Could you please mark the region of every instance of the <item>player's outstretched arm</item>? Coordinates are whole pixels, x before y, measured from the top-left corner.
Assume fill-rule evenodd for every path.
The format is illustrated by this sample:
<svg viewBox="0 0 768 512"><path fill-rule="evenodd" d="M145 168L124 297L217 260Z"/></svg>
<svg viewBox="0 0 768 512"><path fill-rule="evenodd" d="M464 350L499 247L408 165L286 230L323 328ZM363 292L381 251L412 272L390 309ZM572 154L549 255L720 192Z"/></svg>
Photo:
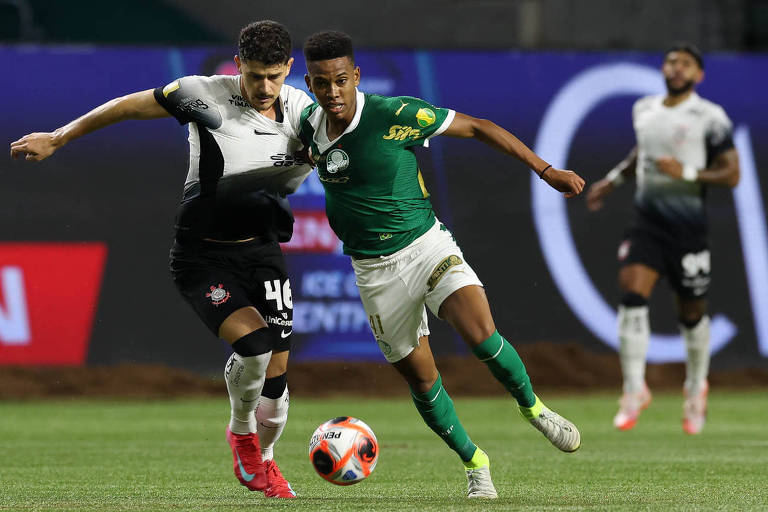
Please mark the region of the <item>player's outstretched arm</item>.
<svg viewBox="0 0 768 512"><path fill-rule="evenodd" d="M38 132L29 134L11 143L11 157L16 158L24 156L27 161L39 161L48 157L65 144L77 138L112 124L129 119L152 119L171 116L155 99L152 90L146 90L113 99L69 123L51 132Z"/></svg>
<svg viewBox="0 0 768 512"><path fill-rule="evenodd" d="M711 163L706 169L698 170L692 167L685 166L676 159L669 157L662 157L656 161L658 167L660 171L674 178L691 181L697 181L705 184L730 188L735 187L738 183L740 178L740 174L738 154L735 148L732 148L719 153L713 158Z"/></svg>
<svg viewBox="0 0 768 512"><path fill-rule="evenodd" d="M608 173L605 177L591 185L587 192L586 198L587 202L587 206L590 211L596 211L602 208L604 200L615 188L623 183L627 177L634 175L637 163L637 147L635 146L625 158Z"/></svg>
<svg viewBox="0 0 768 512"><path fill-rule="evenodd" d="M557 190L564 193L565 197L572 197L580 193L584 189L585 181L573 171L556 169L542 159L511 133L492 122L488 120L480 119L456 112L454 119L449 127L444 131L443 135L462 138L475 138L500 151L517 158L540 175L544 181Z"/></svg>

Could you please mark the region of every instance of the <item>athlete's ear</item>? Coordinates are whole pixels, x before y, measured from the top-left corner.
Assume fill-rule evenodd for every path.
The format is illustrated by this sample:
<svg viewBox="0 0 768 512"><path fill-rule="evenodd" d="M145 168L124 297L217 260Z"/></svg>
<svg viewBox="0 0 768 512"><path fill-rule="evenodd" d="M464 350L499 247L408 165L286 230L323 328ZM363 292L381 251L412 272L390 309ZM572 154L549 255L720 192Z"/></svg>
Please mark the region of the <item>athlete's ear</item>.
<svg viewBox="0 0 768 512"><path fill-rule="evenodd" d="M354 83L356 87L359 85L360 81L360 67L358 66L356 66L354 70Z"/></svg>
<svg viewBox="0 0 768 512"><path fill-rule="evenodd" d="M308 74L305 74L304 76L306 85L309 91L312 92L312 89L310 77Z"/></svg>
<svg viewBox="0 0 768 512"><path fill-rule="evenodd" d="M238 55L235 55L234 57L234 61L236 65L239 72L242 73L241 68L241 61Z"/></svg>
<svg viewBox="0 0 768 512"><path fill-rule="evenodd" d="M705 76L705 71L700 69L695 78L695 83L698 84L702 82Z"/></svg>
<svg viewBox="0 0 768 512"><path fill-rule="evenodd" d="M286 63L286 67L285 76L287 76L290 72L293 62L294 64L294 59L292 56Z"/></svg>

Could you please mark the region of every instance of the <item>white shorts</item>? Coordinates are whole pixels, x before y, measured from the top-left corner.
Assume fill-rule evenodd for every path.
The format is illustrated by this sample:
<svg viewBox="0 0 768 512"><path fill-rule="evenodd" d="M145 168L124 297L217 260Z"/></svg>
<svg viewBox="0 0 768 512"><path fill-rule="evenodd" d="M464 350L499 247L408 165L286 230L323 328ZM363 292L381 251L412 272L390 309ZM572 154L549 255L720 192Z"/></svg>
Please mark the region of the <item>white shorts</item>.
<svg viewBox="0 0 768 512"><path fill-rule="evenodd" d="M368 316L372 331L385 358L391 363L401 360L419 345L419 338L429 334L425 304L437 316L442 302L455 291L469 285L483 286L473 269L465 262L463 254L450 232L437 220L433 227L406 247L391 255L366 259L353 259L352 264L363 306Z"/></svg>

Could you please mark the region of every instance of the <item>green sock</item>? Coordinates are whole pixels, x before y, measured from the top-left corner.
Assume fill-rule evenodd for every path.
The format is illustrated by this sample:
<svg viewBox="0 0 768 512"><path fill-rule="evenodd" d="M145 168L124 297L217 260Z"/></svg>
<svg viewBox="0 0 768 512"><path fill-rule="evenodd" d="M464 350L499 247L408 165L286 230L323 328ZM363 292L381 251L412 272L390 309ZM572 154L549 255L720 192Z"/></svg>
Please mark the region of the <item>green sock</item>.
<svg viewBox="0 0 768 512"><path fill-rule="evenodd" d="M496 331L490 337L472 349L475 356L487 365L493 375L512 395L521 407L531 407L535 404L536 400L529 377L523 363L515 349Z"/></svg>
<svg viewBox="0 0 768 512"><path fill-rule="evenodd" d="M447 445L459 455L464 463L470 461L475 453L477 447L470 439L464 428L459 421L452 401L442 385L442 378L438 375L436 382L427 393L416 393L411 388L411 393L415 406L428 426L445 441Z"/></svg>

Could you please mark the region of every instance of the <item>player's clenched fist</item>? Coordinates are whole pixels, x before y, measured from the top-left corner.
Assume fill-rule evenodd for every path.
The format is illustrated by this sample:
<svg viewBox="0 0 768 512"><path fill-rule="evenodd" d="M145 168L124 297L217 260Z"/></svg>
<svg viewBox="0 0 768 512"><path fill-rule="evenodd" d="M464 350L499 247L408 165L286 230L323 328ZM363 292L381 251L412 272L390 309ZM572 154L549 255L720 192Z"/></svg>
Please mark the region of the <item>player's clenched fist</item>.
<svg viewBox="0 0 768 512"><path fill-rule="evenodd" d="M11 143L11 157L16 158L24 156L27 161L40 161L52 155L59 147L55 139L55 133L31 133L18 140Z"/></svg>
<svg viewBox="0 0 768 512"><path fill-rule="evenodd" d="M552 187L560 192L563 192L566 198L572 197L581 193L585 185L585 180L574 172L569 170L561 170L554 168L549 168L541 178Z"/></svg>

